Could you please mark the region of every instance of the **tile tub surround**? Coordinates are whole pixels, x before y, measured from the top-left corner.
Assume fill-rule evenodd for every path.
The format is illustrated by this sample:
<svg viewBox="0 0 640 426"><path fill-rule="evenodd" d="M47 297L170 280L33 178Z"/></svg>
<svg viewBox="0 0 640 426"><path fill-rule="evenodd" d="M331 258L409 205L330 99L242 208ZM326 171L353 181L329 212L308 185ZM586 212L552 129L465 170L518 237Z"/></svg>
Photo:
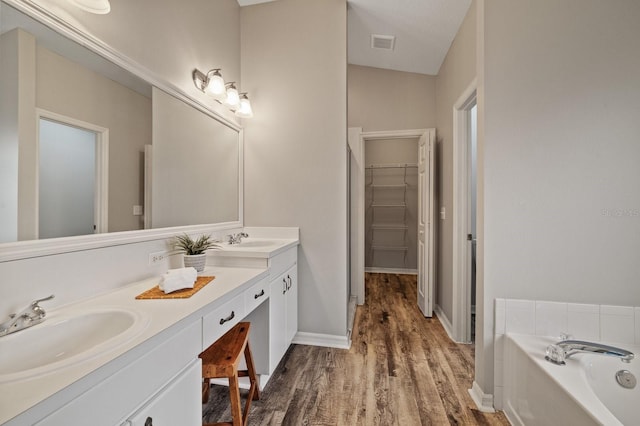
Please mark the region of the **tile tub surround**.
<svg viewBox="0 0 640 426"><path fill-rule="evenodd" d="M567 334L574 339L608 343L624 347L624 345L640 345L640 307L585 304L515 299L495 299L494 362L494 404L496 409L502 409L502 398L504 386L503 368L504 362L504 334L509 333L544 336L560 339L561 334Z"/></svg>

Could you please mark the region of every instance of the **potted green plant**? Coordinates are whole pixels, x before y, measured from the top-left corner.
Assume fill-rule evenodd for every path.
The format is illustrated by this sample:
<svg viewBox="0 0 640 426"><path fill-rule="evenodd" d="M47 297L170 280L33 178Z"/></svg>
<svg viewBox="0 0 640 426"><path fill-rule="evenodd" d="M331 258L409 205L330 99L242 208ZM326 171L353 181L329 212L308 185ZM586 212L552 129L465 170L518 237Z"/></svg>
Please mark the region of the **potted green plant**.
<svg viewBox="0 0 640 426"><path fill-rule="evenodd" d="M204 269L206 261L206 250L219 247L211 239L211 235L203 235L196 239L195 240L186 233L175 237L175 248L184 254L183 261L185 267L194 267L198 272L202 272Z"/></svg>

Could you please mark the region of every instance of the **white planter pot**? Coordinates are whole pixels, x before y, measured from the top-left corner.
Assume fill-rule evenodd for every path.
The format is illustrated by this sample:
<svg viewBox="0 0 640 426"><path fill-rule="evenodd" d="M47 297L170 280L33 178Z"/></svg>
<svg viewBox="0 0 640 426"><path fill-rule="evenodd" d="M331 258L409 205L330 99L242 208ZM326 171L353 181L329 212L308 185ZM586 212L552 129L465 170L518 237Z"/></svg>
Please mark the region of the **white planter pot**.
<svg viewBox="0 0 640 426"><path fill-rule="evenodd" d="M184 255L183 260L185 267L194 267L198 273L204 270L206 262L206 253L202 254L194 255Z"/></svg>

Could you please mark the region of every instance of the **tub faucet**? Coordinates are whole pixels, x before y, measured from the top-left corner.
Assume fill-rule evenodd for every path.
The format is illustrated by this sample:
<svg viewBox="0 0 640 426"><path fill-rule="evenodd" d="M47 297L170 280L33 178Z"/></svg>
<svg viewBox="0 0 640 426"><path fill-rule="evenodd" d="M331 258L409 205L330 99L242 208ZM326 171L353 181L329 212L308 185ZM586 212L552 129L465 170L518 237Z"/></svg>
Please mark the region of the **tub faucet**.
<svg viewBox="0 0 640 426"><path fill-rule="evenodd" d="M634 357L634 353L623 349L598 343L576 340L564 340L548 346L545 358L548 361L558 365L565 365L565 359L577 353L588 353L605 355L619 358L622 362L629 363Z"/></svg>
<svg viewBox="0 0 640 426"><path fill-rule="evenodd" d="M250 236L247 233L243 232L240 233L228 235L228 243L231 245L240 244L242 239L242 238L246 238Z"/></svg>
<svg viewBox="0 0 640 426"><path fill-rule="evenodd" d="M36 300L31 303L19 313L9 315L9 320L1 324L0 325L0 337L35 325L40 323L45 320L46 313L39 303L53 299L54 295L41 299Z"/></svg>

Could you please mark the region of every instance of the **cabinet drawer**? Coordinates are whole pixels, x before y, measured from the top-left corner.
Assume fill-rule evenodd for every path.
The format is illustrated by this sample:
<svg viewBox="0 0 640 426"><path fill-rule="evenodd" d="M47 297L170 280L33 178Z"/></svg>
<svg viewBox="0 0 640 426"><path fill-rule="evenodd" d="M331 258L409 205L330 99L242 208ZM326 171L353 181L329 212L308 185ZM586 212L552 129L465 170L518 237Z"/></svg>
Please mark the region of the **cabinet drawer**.
<svg viewBox="0 0 640 426"><path fill-rule="evenodd" d="M297 247L293 247L284 252L277 255L269 260L270 276L272 280L276 277L284 272L292 265L296 263L297 259Z"/></svg>
<svg viewBox="0 0 640 426"><path fill-rule="evenodd" d="M248 314L252 311L269 297L270 290L268 280L264 279L259 282L255 284L244 292L244 298L245 302L246 314Z"/></svg>
<svg viewBox="0 0 640 426"><path fill-rule="evenodd" d="M244 294L240 294L231 300L207 315L203 317L202 321L203 343L202 352L214 342L241 320L245 315L245 311Z"/></svg>

